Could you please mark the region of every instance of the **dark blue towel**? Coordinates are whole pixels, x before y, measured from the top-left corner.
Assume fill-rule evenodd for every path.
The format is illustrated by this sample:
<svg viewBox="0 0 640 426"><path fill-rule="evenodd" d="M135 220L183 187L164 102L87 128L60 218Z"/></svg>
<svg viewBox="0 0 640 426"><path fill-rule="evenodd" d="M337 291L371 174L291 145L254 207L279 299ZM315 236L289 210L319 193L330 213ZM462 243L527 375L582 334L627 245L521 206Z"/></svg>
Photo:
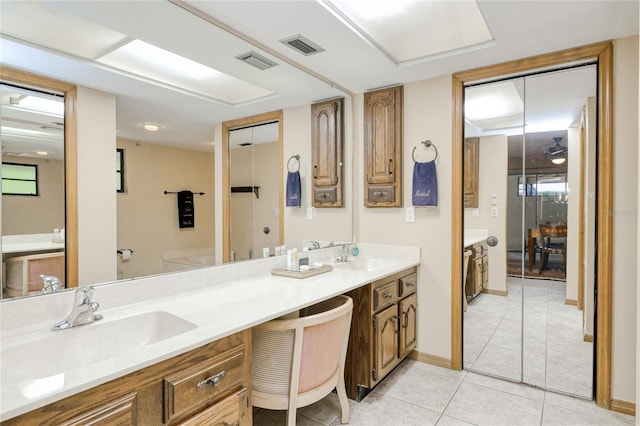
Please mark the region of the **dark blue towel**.
<svg viewBox="0 0 640 426"><path fill-rule="evenodd" d="M437 177L435 160L428 162L414 162L412 197L413 206L437 206Z"/></svg>
<svg viewBox="0 0 640 426"><path fill-rule="evenodd" d="M288 172L287 180L286 193L286 206L291 207L301 207L301 186L299 170L294 172Z"/></svg>

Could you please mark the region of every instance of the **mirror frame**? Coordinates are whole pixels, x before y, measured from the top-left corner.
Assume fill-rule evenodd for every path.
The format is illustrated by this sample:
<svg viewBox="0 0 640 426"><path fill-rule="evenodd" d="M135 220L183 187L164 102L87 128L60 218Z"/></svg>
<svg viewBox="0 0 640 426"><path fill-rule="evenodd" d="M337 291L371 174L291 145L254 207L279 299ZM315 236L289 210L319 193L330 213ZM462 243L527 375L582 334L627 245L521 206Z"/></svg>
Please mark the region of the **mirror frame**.
<svg viewBox="0 0 640 426"><path fill-rule="evenodd" d="M284 183L283 170L283 110L278 110L270 112L228 121L222 123L222 203L223 207L222 212L223 254L223 263L230 262L231 243L230 238L230 167L229 134L230 130L238 127L249 126L269 121L278 121L279 125L278 131L279 157L278 175L279 195L278 205L279 211L279 243L283 245L284 239L284 196L283 187Z"/></svg>
<svg viewBox="0 0 640 426"><path fill-rule="evenodd" d="M64 157L65 171L65 278L66 288L77 287L79 282L78 271L78 216L77 207L78 203L77 178L77 115L76 111L77 89L75 85L35 74L8 67L2 66L0 72L0 79L36 88L40 88L64 93L64 109L65 113L64 122L64 145L65 153Z"/></svg>
<svg viewBox="0 0 640 426"><path fill-rule="evenodd" d="M613 225L611 212L613 208L613 43L609 41L460 72L452 75L452 180L453 193L452 202L451 303L451 369L462 370L462 289L460 283L462 279L463 241L463 189L464 83L514 74L525 73L531 70L559 65L577 61L597 59L598 74L597 103L597 182L598 190L596 212L598 228L596 238L598 253L596 261L597 310L595 332L595 402L602 407L611 409L612 323L612 275Z"/></svg>

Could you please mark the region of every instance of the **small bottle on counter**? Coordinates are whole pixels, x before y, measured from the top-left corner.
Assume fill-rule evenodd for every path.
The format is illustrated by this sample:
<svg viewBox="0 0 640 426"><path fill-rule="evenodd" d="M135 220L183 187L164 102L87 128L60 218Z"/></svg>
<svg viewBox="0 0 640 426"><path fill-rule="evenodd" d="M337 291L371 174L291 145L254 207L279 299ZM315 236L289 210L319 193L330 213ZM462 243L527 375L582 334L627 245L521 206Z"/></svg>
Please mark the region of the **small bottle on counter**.
<svg viewBox="0 0 640 426"><path fill-rule="evenodd" d="M356 242L356 238L354 236L352 242L351 254L355 257L359 255L359 249Z"/></svg>

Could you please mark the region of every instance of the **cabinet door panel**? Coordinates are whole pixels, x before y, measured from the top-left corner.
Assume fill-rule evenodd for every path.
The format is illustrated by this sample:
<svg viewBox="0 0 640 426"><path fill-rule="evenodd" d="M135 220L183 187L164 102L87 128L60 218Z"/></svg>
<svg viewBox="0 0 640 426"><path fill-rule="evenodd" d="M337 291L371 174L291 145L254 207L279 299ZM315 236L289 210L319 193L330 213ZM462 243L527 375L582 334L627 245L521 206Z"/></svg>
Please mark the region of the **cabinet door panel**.
<svg viewBox="0 0 640 426"><path fill-rule="evenodd" d="M416 347L417 329L417 294L413 293L413 294L400 301L400 316L401 320L400 341L400 358L404 358L406 356Z"/></svg>
<svg viewBox="0 0 640 426"><path fill-rule="evenodd" d="M137 401L137 392L132 392L115 400L110 401L90 409L61 424L61 426L83 426L87 425L96 426L126 426L138 424Z"/></svg>
<svg viewBox="0 0 640 426"><path fill-rule="evenodd" d="M342 207L342 184L343 128L342 123L343 105L344 99L335 99L312 105L312 149L313 205L320 207Z"/></svg>
<svg viewBox="0 0 640 426"><path fill-rule="evenodd" d="M381 379L395 367L398 357L398 324L399 318L397 305L393 305L374 316L374 320L376 325L375 336L375 354L376 360L374 364L376 365L376 380Z"/></svg>
<svg viewBox="0 0 640 426"><path fill-rule="evenodd" d="M365 93L365 192L365 205L369 206L392 207L401 205L402 159L402 86ZM371 200L371 195L382 194L393 197L391 199L378 195ZM371 189L372 184L377 189Z"/></svg>
<svg viewBox="0 0 640 426"><path fill-rule="evenodd" d="M210 426L238 425L243 426L251 424L249 413L247 389L242 390L232 395L202 411L186 421L180 423L180 426L189 426L212 425Z"/></svg>
<svg viewBox="0 0 640 426"><path fill-rule="evenodd" d="M478 193L479 177L479 138L469 138L464 140L464 160L463 167L464 177L463 181L464 189L464 208L477 208L479 199Z"/></svg>

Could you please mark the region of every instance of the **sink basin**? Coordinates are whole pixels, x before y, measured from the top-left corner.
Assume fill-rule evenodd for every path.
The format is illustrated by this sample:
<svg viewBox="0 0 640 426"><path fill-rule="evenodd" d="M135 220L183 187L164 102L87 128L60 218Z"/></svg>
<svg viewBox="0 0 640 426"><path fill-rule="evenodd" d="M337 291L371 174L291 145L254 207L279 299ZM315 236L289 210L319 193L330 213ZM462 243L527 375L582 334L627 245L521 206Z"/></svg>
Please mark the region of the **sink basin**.
<svg viewBox="0 0 640 426"><path fill-rule="evenodd" d="M387 260L375 259L356 259L343 263L339 263L334 265L335 268L348 269L363 271L375 271L387 267L393 266L396 262Z"/></svg>
<svg viewBox="0 0 640 426"><path fill-rule="evenodd" d="M19 371L28 378L43 378L72 370L91 366L95 363L127 354L139 348L151 345L194 329L196 325L179 317L163 311L155 311L111 321L107 319L86 325L61 331L53 331L45 338L5 348L0 352L3 374L6 369L15 372Z"/></svg>

